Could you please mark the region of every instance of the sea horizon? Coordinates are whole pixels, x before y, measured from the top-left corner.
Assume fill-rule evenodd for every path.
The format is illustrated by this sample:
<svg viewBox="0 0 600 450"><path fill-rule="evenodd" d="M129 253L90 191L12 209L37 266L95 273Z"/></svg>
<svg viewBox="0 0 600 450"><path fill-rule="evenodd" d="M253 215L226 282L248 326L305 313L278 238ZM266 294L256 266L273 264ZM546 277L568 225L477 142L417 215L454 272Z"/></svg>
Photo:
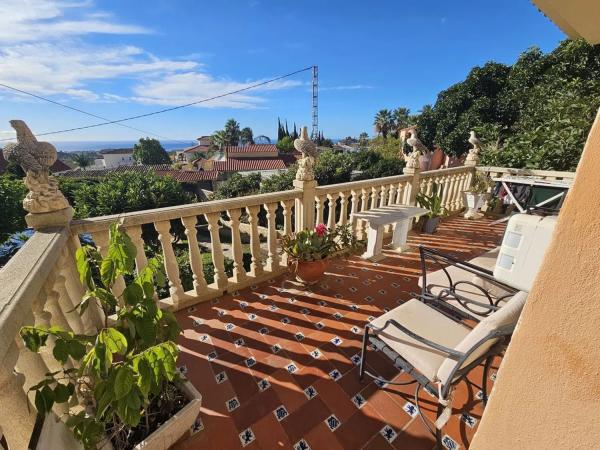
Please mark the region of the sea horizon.
<svg viewBox="0 0 600 450"><path fill-rule="evenodd" d="M106 149L127 148L132 148L139 140L118 140L96 141L91 140L89 141L49 141L55 146L57 151L70 153L83 152L95 152ZM189 141L183 140L172 141L166 140L161 140L161 145L168 151L176 150L186 148L194 145L198 142L194 139L190 139Z"/></svg>

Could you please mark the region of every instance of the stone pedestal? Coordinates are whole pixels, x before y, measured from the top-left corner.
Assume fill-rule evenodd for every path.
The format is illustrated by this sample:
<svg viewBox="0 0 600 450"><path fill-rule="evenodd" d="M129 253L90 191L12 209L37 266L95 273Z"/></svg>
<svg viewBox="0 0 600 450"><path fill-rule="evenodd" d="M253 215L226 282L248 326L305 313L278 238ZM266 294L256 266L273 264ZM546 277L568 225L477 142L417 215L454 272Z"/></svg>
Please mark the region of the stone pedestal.
<svg viewBox="0 0 600 450"><path fill-rule="evenodd" d="M28 226L37 230L46 228L59 227L68 225L73 217L73 208L69 206L70 207L59 210L45 213L28 213L25 218L26 222Z"/></svg>
<svg viewBox="0 0 600 450"><path fill-rule="evenodd" d="M315 206L314 202L317 183L315 180L306 181L300 180L294 180L293 183L295 189L302 191L302 199L296 199L295 208L295 231L310 229L314 228L315 212Z"/></svg>

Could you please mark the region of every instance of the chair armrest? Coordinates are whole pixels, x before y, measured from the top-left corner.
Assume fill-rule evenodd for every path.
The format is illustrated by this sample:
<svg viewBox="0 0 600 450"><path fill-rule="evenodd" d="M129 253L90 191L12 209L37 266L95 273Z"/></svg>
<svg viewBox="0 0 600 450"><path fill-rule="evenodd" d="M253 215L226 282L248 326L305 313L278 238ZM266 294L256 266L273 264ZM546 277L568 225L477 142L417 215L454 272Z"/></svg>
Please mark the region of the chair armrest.
<svg viewBox="0 0 600 450"><path fill-rule="evenodd" d="M382 328L376 327L370 323L366 325L366 328L369 328L378 333L383 332L389 325L393 326L410 337L425 345L454 357L461 358L465 356L465 354L430 340L419 335L402 325L393 319L388 319Z"/></svg>

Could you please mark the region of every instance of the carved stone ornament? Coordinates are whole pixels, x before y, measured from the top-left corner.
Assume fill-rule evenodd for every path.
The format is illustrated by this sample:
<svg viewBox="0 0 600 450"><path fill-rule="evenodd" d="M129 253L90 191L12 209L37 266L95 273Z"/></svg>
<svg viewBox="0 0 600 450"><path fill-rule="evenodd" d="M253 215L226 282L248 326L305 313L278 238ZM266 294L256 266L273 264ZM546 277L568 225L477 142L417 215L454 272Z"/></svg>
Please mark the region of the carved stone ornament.
<svg viewBox="0 0 600 450"><path fill-rule="evenodd" d="M407 168L414 169L419 169L420 167L420 159L421 153L417 150L413 150L412 152L407 155L403 155L406 163L405 167Z"/></svg>
<svg viewBox="0 0 600 450"><path fill-rule="evenodd" d="M3 153L6 160L20 165L26 173L25 184L29 191L23 202L24 209L30 213L34 214L47 213L66 209L70 207L68 202L59 189L57 180L49 174L49 169L57 159L57 153L55 147L47 142L38 142L38 141L23 120L11 120L10 123L17 133L17 143L9 143L4 148Z"/></svg>
<svg viewBox="0 0 600 450"><path fill-rule="evenodd" d="M476 135L475 131L470 131L470 136L468 141L473 147L469 149L466 161L479 161L479 155L483 145Z"/></svg>
<svg viewBox="0 0 600 450"><path fill-rule="evenodd" d="M302 127L300 137L294 141L294 145L295 149L301 152L303 156L298 162L298 168L296 176L296 180L303 181L314 181L314 167L317 154L316 145L309 139L308 134L307 127Z"/></svg>

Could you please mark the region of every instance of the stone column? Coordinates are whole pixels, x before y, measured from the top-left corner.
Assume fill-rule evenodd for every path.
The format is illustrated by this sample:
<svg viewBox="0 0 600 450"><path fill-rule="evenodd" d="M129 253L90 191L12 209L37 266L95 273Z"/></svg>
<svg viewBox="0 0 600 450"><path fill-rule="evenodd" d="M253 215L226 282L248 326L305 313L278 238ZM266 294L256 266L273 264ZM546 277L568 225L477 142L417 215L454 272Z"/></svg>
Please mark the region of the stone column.
<svg viewBox="0 0 600 450"><path fill-rule="evenodd" d="M314 167L316 156L316 146L308 137L307 127L302 127L301 134L299 138L294 141L294 147L304 155L298 162L298 169L295 180L293 182L295 189L302 191L302 197L296 200L295 215L295 227L296 231L310 229L314 228L315 199L315 195L317 183L314 179Z"/></svg>
<svg viewBox="0 0 600 450"><path fill-rule="evenodd" d="M408 190L406 196L406 200L408 205L412 206L416 205L416 196L419 191L420 187L420 170L418 164L414 167L410 167L407 163L407 165L403 170L404 175L411 175L412 178L407 186Z"/></svg>

